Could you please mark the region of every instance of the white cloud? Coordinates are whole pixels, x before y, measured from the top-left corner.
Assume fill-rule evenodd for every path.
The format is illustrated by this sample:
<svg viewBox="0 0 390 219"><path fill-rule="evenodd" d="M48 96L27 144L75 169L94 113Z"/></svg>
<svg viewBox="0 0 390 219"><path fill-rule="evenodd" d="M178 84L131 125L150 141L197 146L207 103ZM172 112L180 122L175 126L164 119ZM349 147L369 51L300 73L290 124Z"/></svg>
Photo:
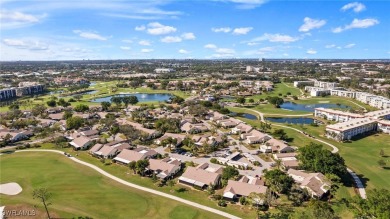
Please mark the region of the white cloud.
<svg viewBox="0 0 390 219"><path fill-rule="evenodd" d="M343 28L344 27L338 27L333 29L332 32L335 33L339 33L346 30L357 28L366 28L379 24L379 21L376 19L370 18L366 18L368 19L361 19L363 20L358 19L354 19L351 23L352 24L347 25Z"/></svg>
<svg viewBox="0 0 390 219"><path fill-rule="evenodd" d="M240 9L253 9L260 6L266 2L268 1L266 0L218 0L221 1L235 3L237 4L237 8Z"/></svg>
<svg viewBox="0 0 390 219"><path fill-rule="evenodd" d="M290 56L289 55L288 53L283 53L282 55L286 57Z"/></svg>
<svg viewBox="0 0 390 219"><path fill-rule="evenodd" d="M147 40L142 40L138 42L139 45L146 46L150 46L151 44L151 42Z"/></svg>
<svg viewBox="0 0 390 219"><path fill-rule="evenodd" d="M196 39L196 35L195 37L194 33L188 32L189 33L184 33L180 36L185 40L192 40Z"/></svg>
<svg viewBox="0 0 390 219"><path fill-rule="evenodd" d="M137 31L143 31L147 28L143 25L139 26L136 26L135 29Z"/></svg>
<svg viewBox="0 0 390 219"><path fill-rule="evenodd" d="M343 47L345 48L351 48L355 46L357 44L352 43L351 44L347 44L347 45Z"/></svg>
<svg viewBox="0 0 390 219"><path fill-rule="evenodd" d="M180 49L178 52L178 53L183 54L187 54L190 52L184 49Z"/></svg>
<svg viewBox="0 0 390 219"><path fill-rule="evenodd" d="M244 52L245 55L247 56L260 55L264 55L268 53L274 52L277 49L274 47L264 47L256 50L252 50Z"/></svg>
<svg viewBox="0 0 390 219"><path fill-rule="evenodd" d="M221 27L219 28L211 28L212 31L218 33L220 32L227 33L231 31L231 28L229 27Z"/></svg>
<svg viewBox="0 0 390 219"><path fill-rule="evenodd" d="M215 49L218 47L214 44L207 44L203 47L205 48L210 49Z"/></svg>
<svg viewBox="0 0 390 219"><path fill-rule="evenodd" d="M314 55L312 54L317 54L317 51L313 49L310 49L305 52L308 54Z"/></svg>
<svg viewBox="0 0 390 219"><path fill-rule="evenodd" d="M167 36L163 38L162 37L161 42L168 43L177 43L182 41L182 38L175 36Z"/></svg>
<svg viewBox="0 0 390 219"><path fill-rule="evenodd" d="M34 15L16 11L12 11L2 10L0 12L0 28L4 29L11 28L18 28L26 26L40 22L41 20L47 16L46 14L38 15Z"/></svg>
<svg viewBox="0 0 390 219"><path fill-rule="evenodd" d="M353 9L354 12L358 13L366 9L366 6L364 4L357 2L352 2L354 3L350 3L345 5L341 8L342 11L346 11L350 9Z"/></svg>
<svg viewBox="0 0 390 219"><path fill-rule="evenodd" d="M236 35L244 35L250 32L253 28L254 27L242 27L240 28L236 28L233 30L233 34Z"/></svg>
<svg viewBox="0 0 390 219"><path fill-rule="evenodd" d="M332 29L332 32L335 33L339 33L343 31L343 28L342 27L339 27Z"/></svg>
<svg viewBox="0 0 390 219"><path fill-rule="evenodd" d="M170 26L163 25L157 22L151 22L153 23L149 23L147 29L147 33L151 34L152 35L163 35L175 32L177 31L177 28Z"/></svg>
<svg viewBox="0 0 390 219"><path fill-rule="evenodd" d="M79 35L80 37L88 39L98 40L103 41L107 40L107 37L104 37L98 34L93 32L77 30L73 30L74 33Z"/></svg>
<svg viewBox="0 0 390 219"><path fill-rule="evenodd" d="M216 53L225 54L234 54L235 52L235 50L234 49L226 48L216 48L215 51Z"/></svg>
<svg viewBox="0 0 390 219"><path fill-rule="evenodd" d="M327 45L324 47L328 49L333 48L337 46L334 44L330 44L328 45Z"/></svg>
<svg viewBox="0 0 390 219"><path fill-rule="evenodd" d="M120 49L125 50L131 50L131 47L123 46L121 46Z"/></svg>
<svg viewBox="0 0 390 219"><path fill-rule="evenodd" d="M272 42L276 42L287 43L294 42L300 39L297 37L293 37L288 35L276 34L270 34L266 33L261 36L251 40L250 42L267 41Z"/></svg>
<svg viewBox="0 0 390 219"><path fill-rule="evenodd" d="M248 42L247 45L250 46L255 46L260 44L256 42L255 42Z"/></svg>
<svg viewBox="0 0 390 219"><path fill-rule="evenodd" d="M2 43L8 46L13 47L20 49L35 50L47 50L49 49L48 45L42 42L36 40L32 40L14 39L3 39Z"/></svg>
<svg viewBox="0 0 390 219"><path fill-rule="evenodd" d="M144 53L149 53L155 51L152 49L141 49L141 52Z"/></svg>
<svg viewBox="0 0 390 219"><path fill-rule="evenodd" d="M305 17L303 21L304 21L304 23L299 29L300 32L307 32L313 29L319 28L325 25L326 24L326 20L318 20L307 17Z"/></svg>

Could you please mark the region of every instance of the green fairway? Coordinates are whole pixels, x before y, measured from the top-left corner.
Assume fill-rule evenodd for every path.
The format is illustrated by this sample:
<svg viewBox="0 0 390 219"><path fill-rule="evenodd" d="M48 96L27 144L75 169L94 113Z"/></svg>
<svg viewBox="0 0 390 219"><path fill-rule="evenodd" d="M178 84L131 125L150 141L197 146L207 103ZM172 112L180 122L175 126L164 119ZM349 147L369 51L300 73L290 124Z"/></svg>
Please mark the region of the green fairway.
<svg viewBox="0 0 390 219"><path fill-rule="evenodd" d="M30 152L26 153L17 153L0 156L1 166L1 183L12 182L16 182L20 184L23 189L22 193L14 196L1 196L1 205L10 205L22 203L32 206L41 204L32 198L32 192L34 188L45 187L52 193L51 206L49 206L49 210L63 217L88 216L95 218L176 218L180 219L185 218L220 218L217 215L182 204L178 202L130 188L111 180L88 168L75 163L65 156L43 152Z"/></svg>
<svg viewBox="0 0 390 219"><path fill-rule="evenodd" d="M264 99L268 96L278 96L279 94L286 95L289 91L291 94L292 95L299 96L301 93L299 89L285 84L283 83L278 83L274 85L274 90L269 92L263 92L262 94L250 96L248 99L252 98L253 99L256 101L262 98L263 99Z"/></svg>

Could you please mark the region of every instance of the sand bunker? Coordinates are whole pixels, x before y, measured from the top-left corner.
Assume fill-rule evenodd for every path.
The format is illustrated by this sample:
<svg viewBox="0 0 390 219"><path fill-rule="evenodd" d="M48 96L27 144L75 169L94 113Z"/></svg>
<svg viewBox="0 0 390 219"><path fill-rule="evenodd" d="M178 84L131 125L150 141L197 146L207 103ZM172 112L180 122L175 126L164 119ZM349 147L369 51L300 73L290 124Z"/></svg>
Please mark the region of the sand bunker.
<svg viewBox="0 0 390 219"><path fill-rule="evenodd" d="M331 101L318 101L318 103L329 103Z"/></svg>
<svg viewBox="0 0 390 219"><path fill-rule="evenodd" d="M16 195L23 191L22 190L21 186L17 183L12 182L10 183L0 184L0 192L1 194L10 195Z"/></svg>

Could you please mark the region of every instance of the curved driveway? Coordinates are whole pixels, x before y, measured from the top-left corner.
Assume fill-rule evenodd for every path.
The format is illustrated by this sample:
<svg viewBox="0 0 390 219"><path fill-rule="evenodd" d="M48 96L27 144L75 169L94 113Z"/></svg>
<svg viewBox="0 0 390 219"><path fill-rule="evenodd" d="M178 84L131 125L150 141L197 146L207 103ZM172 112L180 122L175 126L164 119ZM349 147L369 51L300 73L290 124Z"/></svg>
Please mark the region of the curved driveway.
<svg viewBox="0 0 390 219"><path fill-rule="evenodd" d="M227 218L235 219L239 219L239 217L235 216L219 210L206 206L197 203L168 194L155 190L145 187L130 183L111 174L105 171L94 165L80 160L74 157L68 157L73 161L83 165L91 168L95 170L101 174L124 185L137 189L167 198L186 204L200 209L214 213ZM41 151L63 154L65 153L62 151L57 150L37 149L36 150L32 149L33 150L29 150L15 151L18 152L43 152Z"/></svg>
<svg viewBox="0 0 390 219"><path fill-rule="evenodd" d="M298 129L282 125L272 123L272 125L289 129L296 131L307 137L312 139L313 140L320 142L327 145L332 148L332 153L336 153L340 150L337 147L327 142L320 139L315 138L310 136L308 136L302 131ZM351 169L347 168L348 173L350 174L355 182L357 188L360 196L364 199L366 199L366 192L363 184L360 179ZM250 109L246 109L259 115L261 121L264 122L265 122L263 113Z"/></svg>

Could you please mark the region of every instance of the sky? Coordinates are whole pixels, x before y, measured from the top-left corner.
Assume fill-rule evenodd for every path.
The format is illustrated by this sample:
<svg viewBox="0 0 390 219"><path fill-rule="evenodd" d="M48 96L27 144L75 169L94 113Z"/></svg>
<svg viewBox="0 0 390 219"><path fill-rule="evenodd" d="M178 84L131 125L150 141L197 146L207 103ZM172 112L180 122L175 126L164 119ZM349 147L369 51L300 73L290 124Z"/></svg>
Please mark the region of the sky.
<svg viewBox="0 0 390 219"><path fill-rule="evenodd" d="M282 0L127 0L0 0L0 60L63 60L104 59L201 59L250 58L283 58L334 59L338 58L357 59L369 59L390 58L390 1L324 1L304 0L300 1Z"/></svg>

